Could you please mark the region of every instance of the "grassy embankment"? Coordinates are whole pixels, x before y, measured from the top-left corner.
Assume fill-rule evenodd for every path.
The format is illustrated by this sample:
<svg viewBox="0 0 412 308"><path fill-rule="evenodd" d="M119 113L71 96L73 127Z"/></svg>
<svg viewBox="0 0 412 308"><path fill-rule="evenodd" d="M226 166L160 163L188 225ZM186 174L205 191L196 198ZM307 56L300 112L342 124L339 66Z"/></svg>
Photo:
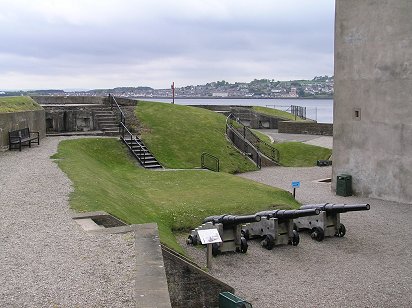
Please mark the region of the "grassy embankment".
<svg viewBox="0 0 412 308"><path fill-rule="evenodd" d="M225 133L225 122L226 118L222 115L211 111L200 108L162 103L144 102L139 102L136 111L136 115L144 127L141 137L150 150L154 153L157 159L167 168L195 168L200 166L200 157L203 151L218 157L220 161L221 170L225 172L236 173L256 170L255 166L252 162L242 155L226 140Z"/></svg>
<svg viewBox="0 0 412 308"><path fill-rule="evenodd" d="M218 114L197 108L149 102L151 103L140 103L137 112L145 128L143 134L145 142L164 165L171 168L194 168L200 166L200 154L204 151L220 157L223 172L217 173L198 170L170 171L150 171L136 167L136 163L128 153L127 149L114 139L82 139L60 142L58 153L53 158L59 158L58 164L74 183L74 191L71 195L70 202L72 208L79 211L88 211L103 210L129 223L138 223L157 222L161 240L166 245L178 251L183 251L174 238L174 232L187 231L199 225L206 216L228 213L233 214L248 214L271 208L296 208L298 205L288 192L234 176L225 172L235 172L255 170L255 166L235 150L225 138L225 118Z"/></svg>
<svg viewBox="0 0 412 308"><path fill-rule="evenodd" d="M29 97L25 96L14 96L12 97L0 97L0 113L6 113L23 111L40 110L43 108L34 101L34 100Z"/></svg>
<svg viewBox="0 0 412 308"><path fill-rule="evenodd" d="M317 160L325 160L329 159L332 154L332 150L327 148L311 145L299 142L288 142L272 143L268 136L258 131L254 130L252 131L258 138L276 148L279 152L280 161L279 162L282 166L289 167L310 167L316 165Z"/></svg>
<svg viewBox="0 0 412 308"><path fill-rule="evenodd" d="M304 119L303 119L299 117L296 117L296 120L294 115L288 112L272 108L265 107L259 106L253 106L252 108L255 112L270 116L281 118L286 120L295 121L308 121Z"/></svg>

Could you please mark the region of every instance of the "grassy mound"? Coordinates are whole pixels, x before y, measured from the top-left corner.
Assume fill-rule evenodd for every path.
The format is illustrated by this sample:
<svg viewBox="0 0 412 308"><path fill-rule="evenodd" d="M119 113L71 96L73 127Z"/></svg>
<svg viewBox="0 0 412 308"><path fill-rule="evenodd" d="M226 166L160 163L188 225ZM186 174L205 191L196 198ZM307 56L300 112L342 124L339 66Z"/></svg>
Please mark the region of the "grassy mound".
<svg viewBox="0 0 412 308"><path fill-rule="evenodd" d="M25 96L16 96L14 97L0 97L0 112L3 113L17 112L22 111L40 110L43 108L35 102L32 98Z"/></svg>
<svg viewBox="0 0 412 308"><path fill-rule="evenodd" d="M77 211L90 211L103 210L129 223L137 223L158 222L161 242L178 251L183 252L176 242L173 231L187 231L201 224L203 217L227 213L234 214L248 214L267 209L276 204L276 208L296 208L298 205L288 192L224 173L217 173L199 170L171 171L150 171L136 167L136 163L128 154L128 150L118 140L103 138L65 140L59 144L58 153L51 157L58 159L58 165L68 176L74 184L74 191L70 196L70 206Z"/></svg>
<svg viewBox="0 0 412 308"><path fill-rule="evenodd" d="M200 156L204 152L217 156L220 160L221 170L225 172L234 173L256 170L256 166L249 160L239 153L227 140L225 136L225 117L220 114L200 108L163 103L149 102L139 102L136 111L136 115L144 127L142 134L142 138L148 147L162 164L164 166L168 168L195 168L200 166Z"/></svg>

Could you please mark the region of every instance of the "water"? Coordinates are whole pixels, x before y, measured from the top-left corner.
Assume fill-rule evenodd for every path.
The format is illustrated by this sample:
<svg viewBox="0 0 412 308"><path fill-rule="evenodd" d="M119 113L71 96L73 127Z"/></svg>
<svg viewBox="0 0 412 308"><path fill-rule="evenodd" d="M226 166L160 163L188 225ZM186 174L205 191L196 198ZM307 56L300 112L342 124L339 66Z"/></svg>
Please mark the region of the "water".
<svg viewBox="0 0 412 308"><path fill-rule="evenodd" d="M200 99L196 98L192 99L182 99L175 99L175 104L186 105L232 105L255 106L268 106L272 107L275 105L277 109L285 110L292 105L306 107L306 117L315 120L320 123L333 123L333 99L229 99L225 98L207 99ZM173 99L169 98L157 98L159 99L144 98L144 100L151 101L166 102L170 103Z"/></svg>

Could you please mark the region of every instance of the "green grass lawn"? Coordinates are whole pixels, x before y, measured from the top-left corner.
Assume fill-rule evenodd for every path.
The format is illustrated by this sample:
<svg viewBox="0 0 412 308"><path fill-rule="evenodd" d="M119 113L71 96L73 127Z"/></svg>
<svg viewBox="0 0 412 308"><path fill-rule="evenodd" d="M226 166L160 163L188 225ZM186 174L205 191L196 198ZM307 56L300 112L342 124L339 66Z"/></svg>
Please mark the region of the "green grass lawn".
<svg viewBox="0 0 412 308"><path fill-rule="evenodd" d="M280 118L292 121L307 121L303 119L298 116L295 120L295 116L292 114L288 112L272 108L265 107L259 106L253 106L252 109L253 110L256 112L261 113L266 115Z"/></svg>
<svg viewBox="0 0 412 308"><path fill-rule="evenodd" d="M329 159L332 153L331 149L306 144L299 142L284 142L273 144L273 146L279 150L280 156L280 165L288 167L308 167L316 165L317 160L324 160Z"/></svg>
<svg viewBox="0 0 412 308"><path fill-rule="evenodd" d="M252 130L255 135L260 139L271 145L272 147L276 148L279 152L280 159L279 163L283 166L288 167L308 167L316 165L317 160L327 160L332 154L332 150L327 148L305 144L300 142L290 142L272 143L269 137L259 131Z"/></svg>
<svg viewBox="0 0 412 308"><path fill-rule="evenodd" d="M222 214L250 214L262 210L274 208L297 208L298 204L288 192L251 181L226 173L218 173L200 170L168 171L149 171L136 166L135 160L131 158L126 147L121 144L119 140L106 138L86 138L88 139L65 140L59 144L58 153L53 156L62 170L66 173L73 183L74 189L70 197L70 206L77 211L90 211L103 210L131 224L154 222L158 223L161 242L182 253L181 247L177 244L173 231L187 231L199 225L206 216Z"/></svg>
<svg viewBox="0 0 412 308"><path fill-rule="evenodd" d="M202 153L206 152L219 158L221 170L225 172L234 173L256 170L256 166L249 160L238 152L225 137L225 123L226 119L223 115L207 110L199 108L166 103L146 102L139 102L136 111L136 115L144 127L141 135L144 142L150 150L161 163L164 166L168 168L195 168L200 166L200 158Z"/></svg>
<svg viewBox="0 0 412 308"><path fill-rule="evenodd" d="M12 97L0 97L0 112L3 113L17 112L22 111L40 110L43 108L35 102L32 98L25 96L14 96Z"/></svg>

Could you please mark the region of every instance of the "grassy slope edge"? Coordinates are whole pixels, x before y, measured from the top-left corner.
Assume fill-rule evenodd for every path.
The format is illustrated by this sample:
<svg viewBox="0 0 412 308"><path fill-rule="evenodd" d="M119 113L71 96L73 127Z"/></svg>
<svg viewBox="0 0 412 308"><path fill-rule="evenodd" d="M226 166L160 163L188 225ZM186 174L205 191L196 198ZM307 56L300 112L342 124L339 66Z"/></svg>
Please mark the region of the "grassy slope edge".
<svg viewBox="0 0 412 308"><path fill-rule="evenodd" d="M159 227L160 238L163 243L177 251L182 252L182 248L177 244L173 231L187 231L199 225L206 216L228 213L233 214L248 214L263 210L274 208L295 208L299 205L288 192L225 173L217 173L199 170L173 171L150 171L137 167L135 161L130 157L126 148L117 140L109 138L89 138L85 139L65 140L59 144L58 153L51 157L56 159L59 166L67 175L73 183L74 189L70 197L70 206L77 211L90 211L103 210L129 223L141 223L156 222Z"/></svg>

